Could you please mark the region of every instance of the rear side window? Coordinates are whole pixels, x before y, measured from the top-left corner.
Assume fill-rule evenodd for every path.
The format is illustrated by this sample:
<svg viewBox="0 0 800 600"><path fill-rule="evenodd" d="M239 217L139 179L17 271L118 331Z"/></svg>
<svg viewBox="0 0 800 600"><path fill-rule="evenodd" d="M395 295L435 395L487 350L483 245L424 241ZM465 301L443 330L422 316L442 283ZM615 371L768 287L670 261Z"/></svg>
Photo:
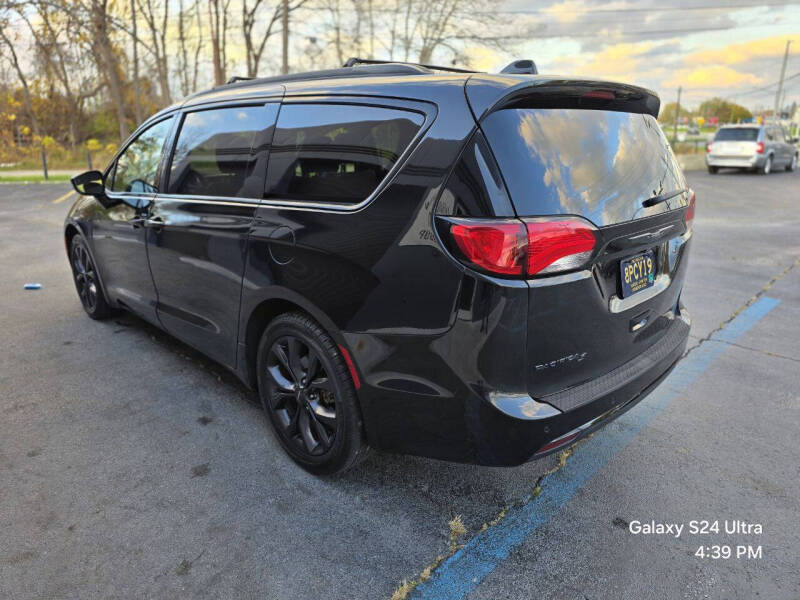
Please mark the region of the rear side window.
<svg viewBox="0 0 800 600"><path fill-rule="evenodd" d="M758 137L758 129L753 127L749 128L729 128L719 129L713 141L757 141Z"/></svg>
<svg viewBox="0 0 800 600"><path fill-rule="evenodd" d="M456 164L439 199L436 210L437 214L451 216L490 217L497 216L514 216L514 212L496 163L483 135L478 131L468 143Z"/></svg>
<svg viewBox="0 0 800 600"><path fill-rule="evenodd" d="M232 107L187 113L184 118L174 151L170 169L168 192L172 194L226 197L243 197L260 198L266 159L265 155L277 111L277 103L264 106Z"/></svg>
<svg viewBox="0 0 800 600"><path fill-rule="evenodd" d="M685 205L687 194L681 195L658 205L646 207L642 202L659 194L686 189L686 183L679 166L656 120L650 115L615 111L548 108L521 108L500 110L489 115L482 123L482 128L496 158L516 211L520 216L571 215L583 216L599 227L653 215Z"/></svg>
<svg viewBox="0 0 800 600"><path fill-rule="evenodd" d="M281 108L270 154L265 197L316 202L356 203L366 199L378 186L413 139L423 122L421 114L403 110L356 105L286 104Z"/></svg>

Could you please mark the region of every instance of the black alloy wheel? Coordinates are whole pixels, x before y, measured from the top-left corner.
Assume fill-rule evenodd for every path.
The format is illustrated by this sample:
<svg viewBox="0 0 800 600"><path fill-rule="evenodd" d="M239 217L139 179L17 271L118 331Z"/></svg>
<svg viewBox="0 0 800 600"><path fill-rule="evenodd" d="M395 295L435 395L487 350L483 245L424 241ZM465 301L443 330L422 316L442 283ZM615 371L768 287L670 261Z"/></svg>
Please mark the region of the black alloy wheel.
<svg viewBox="0 0 800 600"><path fill-rule="evenodd" d="M271 408L283 428L282 434L302 451L312 456L319 456L330 450L335 440L337 428L335 391L331 382L315 351L296 336L284 336L272 343L267 360L267 371L272 381Z"/></svg>
<svg viewBox="0 0 800 600"><path fill-rule="evenodd" d="M317 474L340 472L350 468L363 453L360 413L352 380L339 349L327 333L313 320L301 313L290 313L278 317L266 328L259 347L258 362L259 394L264 408L284 448L295 461L308 470Z"/></svg>
<svg viewBox="0 0 800 600"><path fill-rule="evenodd" d="M106 318L112 313L103 293L94 263L85 244L79 237L75 236L72 241L70 249L70 262L77 291L85 312L92 318L97 319Z"/></svg>

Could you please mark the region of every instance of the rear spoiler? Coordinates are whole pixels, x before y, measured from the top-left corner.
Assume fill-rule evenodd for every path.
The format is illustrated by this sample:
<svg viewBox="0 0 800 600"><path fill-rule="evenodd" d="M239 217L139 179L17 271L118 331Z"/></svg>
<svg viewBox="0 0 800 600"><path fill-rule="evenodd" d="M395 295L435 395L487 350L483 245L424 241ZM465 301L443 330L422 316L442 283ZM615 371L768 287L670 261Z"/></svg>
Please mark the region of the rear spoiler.
<svg viewBox="0 0 800 600"><path fill-rule="evenodd" d="M545 77L535 77L515 78L519 83L514 84L514 80L506 76L497 76L480 74L470 77L465 86L466 95L475 117L479 121L489 113L506 108L569 108L603 110L647 114L657 118L660 107L660 99L656 93L648 89L636 86L599 80L557 79Z"/></svg>

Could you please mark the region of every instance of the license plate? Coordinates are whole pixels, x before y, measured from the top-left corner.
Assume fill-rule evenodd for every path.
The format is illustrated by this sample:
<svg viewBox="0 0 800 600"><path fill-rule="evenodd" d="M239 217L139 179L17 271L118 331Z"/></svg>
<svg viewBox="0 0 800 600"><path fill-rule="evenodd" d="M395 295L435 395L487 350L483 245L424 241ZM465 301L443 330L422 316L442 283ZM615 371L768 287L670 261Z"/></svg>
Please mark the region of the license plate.
<svg viewBox="0 0 800 600"><path fill-rule="evenodd" d="M654 284L656 263L653 250L646 252L621 261L620 266L622 289L622 297L626 297L650 287Z"/></svg>

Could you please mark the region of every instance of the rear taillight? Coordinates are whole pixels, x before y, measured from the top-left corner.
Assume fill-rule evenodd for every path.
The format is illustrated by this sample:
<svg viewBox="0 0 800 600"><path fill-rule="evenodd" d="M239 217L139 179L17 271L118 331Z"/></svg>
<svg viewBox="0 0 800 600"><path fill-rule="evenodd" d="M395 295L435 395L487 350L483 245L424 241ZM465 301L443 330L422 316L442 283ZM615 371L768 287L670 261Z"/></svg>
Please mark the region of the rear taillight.
<svg viewBox="0 0 800 600"><path fill-rule="evenodd" d="M762 154L764 153L764 143L762 142L757 142L756 145L756 149L757 153Z"/></svg>
<svg viewBox="0 0 800 600"><path fill-rule="evenodd" d="M450 234L465 260L483 270L502 275L522 275L525 264L524 260L527 246L527 240L523 224L517 220L501 221L473 221L461 220L451 225Z"/></svg>
<svg viewBox="0 0 800 600"><path fill-rule="evenodd" d="M581 219L570 219L566 220L536 220L526 221L528 241L527 274L532 275L554 273L575 269L586 263L591 256L596 243L595 228L589 223Z"/></svg>
<svg viewBox="0 0 800 600"><path fill-rule="evenodd" d="M449 245L461 262L493 274L519 277L552 274L576 269L585 265L591 257L596 245L596 228L589 222L577 217L566 218L506 219L491 220L477 219L446 219L442 222L449 226L449 236L453 243Z"/></svg>
<svg viewBox="0 0 800 600"><path fill-rule="evenodd" d="M712 151L713 146L713 142L708 142L706 146L706 152L709 153Z"/></svg>
<svg viewBox="0 0 800 600"><path fill-rule="evenodd" d="M691 228L692 224L695 214L695 194L694 190L689 189L689 204L686 212L684 217L687 229Z"/></svg>

